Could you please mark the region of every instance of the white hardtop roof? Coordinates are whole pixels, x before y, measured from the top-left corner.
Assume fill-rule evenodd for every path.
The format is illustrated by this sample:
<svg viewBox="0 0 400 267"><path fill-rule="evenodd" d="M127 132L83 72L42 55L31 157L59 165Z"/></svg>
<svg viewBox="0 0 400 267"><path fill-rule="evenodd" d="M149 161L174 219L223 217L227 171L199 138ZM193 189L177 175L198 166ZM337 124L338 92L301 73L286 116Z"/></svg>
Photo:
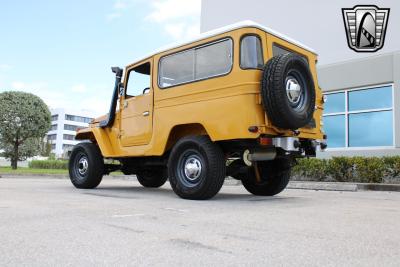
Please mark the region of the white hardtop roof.
<svg viewBox="0 0 400 267"><path fill-rule="evenodd" d="M209 31L200 34L190 39L185 40L180 42L173 43L163 47L157 50L145 57L141 57L140 59L133 61L136 63L148 58L156 54L160 53L192 43L198 41L211 37L224 33L241 28L250 27L257 28L271 34L275 36L291 43L297 46L307 50L315 54L317 54L315 50L287 36L262 25L250 20L245 20L219 28Z"/></svg>

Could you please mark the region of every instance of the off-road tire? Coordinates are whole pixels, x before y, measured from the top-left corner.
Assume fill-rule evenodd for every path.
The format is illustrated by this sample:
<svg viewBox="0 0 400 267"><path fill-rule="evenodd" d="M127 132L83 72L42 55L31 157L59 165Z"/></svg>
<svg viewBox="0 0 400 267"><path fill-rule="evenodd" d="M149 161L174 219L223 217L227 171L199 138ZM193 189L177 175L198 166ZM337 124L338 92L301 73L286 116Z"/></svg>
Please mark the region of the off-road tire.
<svg viewBox="0 0 400 267"><path fill-rule="evenodd" d="M152 188L156 188L160 187L165 184L168 178L165 169L154 169L150 170L144 170L137 173L136 176L138 181L143 187Z"/></svg>
<svg viewBox="0 0 400 267"><path fill-rule="evenodd" d="M284 190L288 184L290 177L290 164L284 160L278 160L257 162L257 164L248 169L248 173L240 175L242 183L246 190L254 195L265 196L272 196L277 194ZM261 181L259 183L257 180L255 170L255 166L257 166L259 171Z"/></svg>
<svg viewBox="0 0 400 267"><path fill-rule="evenodd" d="M180 197L186 199L199 200L203 200L211 198L217 194L223 185L226 173L226 162L225 157L221 149L217 144L212 142L208 136L188 136L181 139L176 143L171 152L168 163L168 175L170 183L175 193Z"/></svg>
<svg viewBox="0 0 400 267"><path fill-rule="evenodd" d="M261 84L262 103L268 117L274 126L285 129L290 129L294 130L306 126L312 120L315 107L315 90L313 78L306 61L301 57L293 53L286 53L274 57L269 60L264 67ZM286 88L289 77L295 77L298 81L302 89L298 104L290 103Z"/></svg>
<svg viewBox="0 0 400 267"><path fill-rule="evenodd" d="M72 151L69 161L69 175L72 183L76 188L87 189L91 189L97 187L100 183L104 174L104 161L100 150L98 146L92 143L80 143L75 145ZM85 171L84 165L88 165L87 166Z"/></svg>

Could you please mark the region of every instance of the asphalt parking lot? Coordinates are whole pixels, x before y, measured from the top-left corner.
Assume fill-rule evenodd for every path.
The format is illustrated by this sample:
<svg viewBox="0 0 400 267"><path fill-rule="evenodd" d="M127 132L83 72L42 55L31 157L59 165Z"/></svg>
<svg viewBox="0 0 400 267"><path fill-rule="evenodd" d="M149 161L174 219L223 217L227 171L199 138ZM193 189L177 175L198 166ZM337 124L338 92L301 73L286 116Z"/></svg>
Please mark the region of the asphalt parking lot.
<svg viewBox="0 0 400 267"><path fill-rule="evenodd" d="M327 266L400 266L400 192L331 192L323 191L287 190L275 197L257 197L250 195L240 186L224 186L221 192L214 199L206 201L192 201L179 199L168 185L158 189L145 189L135 181L106 178L96 190L77 190L65 179L33 178L0 178L0 266L68 266L129 265L164 266L168 265L193 266L217 265L242 266Z"/></svg>

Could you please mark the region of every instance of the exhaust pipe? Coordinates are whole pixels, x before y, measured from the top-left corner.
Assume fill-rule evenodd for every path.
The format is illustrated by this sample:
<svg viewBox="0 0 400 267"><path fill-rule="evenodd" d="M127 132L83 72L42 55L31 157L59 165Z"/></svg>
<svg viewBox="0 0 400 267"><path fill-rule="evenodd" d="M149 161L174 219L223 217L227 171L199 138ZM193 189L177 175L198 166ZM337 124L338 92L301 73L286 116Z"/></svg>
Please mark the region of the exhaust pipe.
<svg viewBox="0 0 400 267"><path fill-rule="evenodd" d="M252 164L252 162L259 161L265 161L274 160L276 157L277 153L275 148L271 148L269 149L259 150L251 152L248 150L246 150L243 154L243 161L247 164L245 165L251 166Z"/></svg>

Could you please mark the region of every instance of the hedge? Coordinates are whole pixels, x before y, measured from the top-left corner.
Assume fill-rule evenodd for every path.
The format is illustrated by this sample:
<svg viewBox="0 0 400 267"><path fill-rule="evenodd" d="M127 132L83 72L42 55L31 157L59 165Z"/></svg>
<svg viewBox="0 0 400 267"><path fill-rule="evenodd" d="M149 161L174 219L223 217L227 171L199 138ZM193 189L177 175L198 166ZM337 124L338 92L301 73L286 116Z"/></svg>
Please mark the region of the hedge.
<svg viewBox="0 0 400 267"><path fill-rule="evenodd" d="M347 182L374 183L400 183L400 156L393 156L391 157L334 157L330 159L303 158L298 160L298 164L293 169L293 180L322 181Z"/></svg>
<svg viewBox="0 0 400 267"><path fill-rule="evenodd" d="M42 169L68 169L68 161L64 160L33 160L28 163L29 168Z"/></svg>

